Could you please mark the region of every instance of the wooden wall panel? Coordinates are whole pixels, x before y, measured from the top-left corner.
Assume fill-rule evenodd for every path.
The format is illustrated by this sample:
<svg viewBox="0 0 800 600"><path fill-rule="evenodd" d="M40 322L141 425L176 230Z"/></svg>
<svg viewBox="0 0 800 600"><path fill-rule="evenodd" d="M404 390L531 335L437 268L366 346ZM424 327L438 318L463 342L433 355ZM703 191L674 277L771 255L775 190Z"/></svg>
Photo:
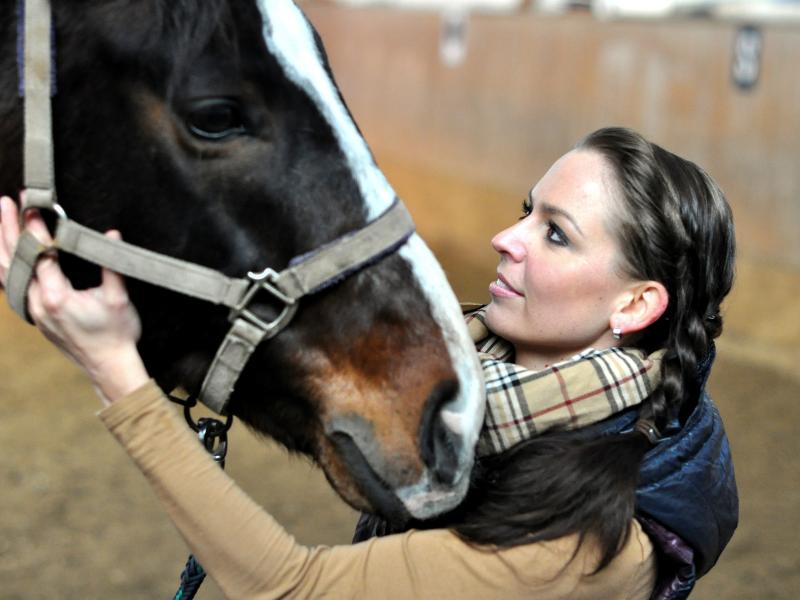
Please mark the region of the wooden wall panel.
<svg viewBox="0 0 800 600"><path fill-rule="evenodd" d="M633 127L660 144L703 165L721 183L734 207L742 256L800 269L800 164L800 79L796 60L800 53L800 28L766 26L762 77L757 88L745 93L732 86L730 72L735 25L709 21L599 22L586 15L546 17L531 14L512 16L471 16L467 60L457 68L443 67L438 58L439 19L436 14L382 9L350 9L306 1L304 8L324 39L340 87L382 166L389 165L387 172L439 174L459 183L496 191L495 196L471 193L469 198L436 198L450 210L488 211L490 223L496 209L486 204L498 196L516 204L547 167L581 136L602 125L619 124ZM456 238L486 232L467 230L452 231Z"/></svg>

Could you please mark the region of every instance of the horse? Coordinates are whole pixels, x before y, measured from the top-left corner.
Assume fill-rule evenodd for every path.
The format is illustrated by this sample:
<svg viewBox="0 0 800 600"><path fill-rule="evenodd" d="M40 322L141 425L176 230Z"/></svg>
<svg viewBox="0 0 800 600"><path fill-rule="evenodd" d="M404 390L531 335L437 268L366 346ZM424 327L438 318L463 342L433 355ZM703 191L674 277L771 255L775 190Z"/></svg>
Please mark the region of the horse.
<svg viewBox="0 0 800 600"><path fill-rule="evenodd" d="M52 0L55 68L52 100L55 177L59 203L70 219L98 231L118 228L126 241L162 254L199 264L233 277L269 266L277 269L369 224L389 207L397 196L379 170L336 85L319 36L301 10L289 0ZM417 234L413 234L395 251L302 300L292 321L280 334L258 346L236 384L227 410L255 431L315 460L339 495L354 508L384 515L396 521L431 518L455 508L466 494L483 414L483 390L479 365L454 296L438 263ZM164 390L180 387L195 395L230 324L225 308L129 278L129 294L141 317L144 332L138 345L149 373ZM21 1L3 0L0 27L0 193L16 196L23 184L21 75L19 70ZM98 283L98 268L73 257L62 256L62 268L77 288ZM269 299L256 297L251 310L268 320L280 309Z"/></svg>

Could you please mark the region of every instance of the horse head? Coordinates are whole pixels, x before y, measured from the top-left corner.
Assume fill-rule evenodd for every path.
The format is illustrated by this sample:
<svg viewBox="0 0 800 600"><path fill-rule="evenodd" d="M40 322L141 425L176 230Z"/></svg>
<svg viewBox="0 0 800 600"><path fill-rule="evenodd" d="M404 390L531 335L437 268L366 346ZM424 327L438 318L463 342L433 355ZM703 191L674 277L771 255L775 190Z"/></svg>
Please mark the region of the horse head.
<svg viewBox="0 0 800 600"><path fill-rule="evenodd" d="M234 278L269 267L282 268L292 260L365 226L392 205L395 194L374 162L333 81L319 37L298 8L289 0L91 0L53 0L57 89L52 102L58 199L71 219L98 230L118 228L127 242L210 267ZM438 264L420 238L413 234L398 250L302 301L293 321L281 334L258 346L237 383L228 409L254 429L316 459L339 494L353 506L395 518L427 518L453 508L465 495L483 413L480 371L453 295ZM128 289L144 323L140 349L149 371L164 389L180 386L195 394L229 324L226 309L132 280ZM2 88L0 92L0 192L15 195L21 186L21 108L14 45L19 28L12 1L5 0L0 22ZM94 285L97 269L65 256L61 264L76 286ZM253 311L268 320L281 309L267 299L256 299Z"/></svg>

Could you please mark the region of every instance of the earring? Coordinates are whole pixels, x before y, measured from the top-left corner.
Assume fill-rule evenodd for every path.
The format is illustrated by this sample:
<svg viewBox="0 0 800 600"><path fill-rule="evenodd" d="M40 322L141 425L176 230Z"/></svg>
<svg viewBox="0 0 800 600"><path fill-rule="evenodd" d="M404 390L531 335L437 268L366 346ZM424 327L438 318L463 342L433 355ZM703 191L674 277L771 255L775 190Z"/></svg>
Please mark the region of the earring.
<svg viewBox="0 0 800 600"><path fill-rule="evenodd" d="M615 340L621 340L622 338L622 332L621 328L615 326L612 330L612 335Z"/></svg>

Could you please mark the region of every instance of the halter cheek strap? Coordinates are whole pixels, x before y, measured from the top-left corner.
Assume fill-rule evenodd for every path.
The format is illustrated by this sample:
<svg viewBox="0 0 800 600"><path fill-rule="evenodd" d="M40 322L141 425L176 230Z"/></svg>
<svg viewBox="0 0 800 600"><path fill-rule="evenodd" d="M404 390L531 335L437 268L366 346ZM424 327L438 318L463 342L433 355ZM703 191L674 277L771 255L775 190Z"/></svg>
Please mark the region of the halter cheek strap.
<svg viewBox="0 0 800 600"><path fill-rule="evenodd" d="M26 190L26 203L22 210L34 208L53 209L58 206L56 201L53 157L51 101L52 87L52 14L49 0L17 0L17 59L23 58L18 74L20 89L24 97L24 183ZM23 230L9 270L6 287L9 302L13 309L28 320L26 294L38 258L48 250L29 232Z"/></svg>
<svg viewBox="0 0 800 600"><path fill-rule="evenodd" d="M250 357L260 343L273 337L288 325L296 312L301 298L333 285L395 251L406 242L415 231L413 221L402 203L397 198L387 211L361 229L350 233L312 252L292 260L287 268L279 272L268 268L243 278L231 278L218 271L107 237L68 218L56 201L53 167L52 121L50 99L51 54L50 47L50 6L48 0L25 0L25 169L26 201L23 211L35 208L54 212L58 216L53 247L44 246L28 230L22 233L9 270L6 289L10 305L18 314L27 319L27 293L38 257L51 250L68 253L126 276L186 295L230 308L229 319L231 327L215 355L197 398L215 412L225 414L234 386ZM264 322L249 307L261 293L279 301L284 307L274 321Z"/></svg>
<svg viewBox="0 0 800 600"><path fill-rule="evenodd" d="M52 62L53 36L50 0L25 0L24 13L24 67L23 71L25 100L24 105L24 179L27 192L26 204L30 207L50 207L56 203L53 161L53 145L51 107L51 96L53 91ZM37 43L26 43L34 39Z"/></svg>

